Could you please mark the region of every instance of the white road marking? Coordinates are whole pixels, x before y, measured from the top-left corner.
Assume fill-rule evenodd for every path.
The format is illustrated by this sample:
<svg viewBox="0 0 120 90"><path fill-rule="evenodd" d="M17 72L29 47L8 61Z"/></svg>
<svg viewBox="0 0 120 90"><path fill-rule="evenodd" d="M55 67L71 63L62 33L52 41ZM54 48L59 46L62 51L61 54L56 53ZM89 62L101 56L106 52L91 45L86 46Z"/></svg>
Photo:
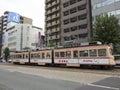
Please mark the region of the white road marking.
<svg viewBox="0 0 120 90"><path fill-rule="evenodd" d="M119 88L111 87L99 85L91 84L87 84L90 86L103 88L114 90L120 90Z"/></svg>

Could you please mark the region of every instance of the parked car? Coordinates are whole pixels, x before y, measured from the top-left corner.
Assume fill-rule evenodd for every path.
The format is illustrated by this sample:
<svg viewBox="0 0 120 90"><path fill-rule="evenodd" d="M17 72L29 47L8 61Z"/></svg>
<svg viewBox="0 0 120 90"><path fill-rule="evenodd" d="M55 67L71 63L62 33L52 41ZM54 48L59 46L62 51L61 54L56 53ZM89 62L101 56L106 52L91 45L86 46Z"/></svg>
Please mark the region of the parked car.
<svg viewBox="0 0 120 90"><path fill-rule="evenodd" d="M7 60L1 59L1 62L5 63L6 61Z"/></svg>
<svg viewBox="0 0 120 90"><path fill-rule="evenodd" d="M7 61L10 63L13 61L10 59Z"/></svg>

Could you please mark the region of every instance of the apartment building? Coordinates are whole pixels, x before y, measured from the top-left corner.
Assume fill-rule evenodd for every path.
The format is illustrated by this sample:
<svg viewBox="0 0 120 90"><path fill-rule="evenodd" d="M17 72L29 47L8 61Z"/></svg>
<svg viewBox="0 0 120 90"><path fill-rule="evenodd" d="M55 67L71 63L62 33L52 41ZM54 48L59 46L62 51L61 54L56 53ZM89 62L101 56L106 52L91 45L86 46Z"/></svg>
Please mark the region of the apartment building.
<svg viewBox="0 0 120 90"><path fill-rule="evenodd" d="M89 42L91 37L91 0L46 0L45 5L46 3L46 7L45 9L46 11L45 28L46 42L48 47L51 41L57 46L62 45L63 45L69 42L71 42L73 43L74 41L80 43L85 42Z"/></svg>
<svg viewBox="0 0 120 90"><path fill-rule="evenodd" d="M69 42L72 43L79 44L85 42L90 42L91 38L91 0L61 0L61 5L62 9L61 13L62 17L61 19L62 23L61 25L62 29L61 33L62 37L61 35L62 38L61 41L63 45L67 43L69 44Z"/></svg>
<svg viewBox="0 0 120 90"><path fill-rule="evenodd" d="M108 13L109 15L113 15L117 17L119 20L120 23L120 0L91 0L92 8L92 16L93 22L96 18L96 17L105 13Z"/></svg>
<svg viewBox="0 0 120 90"><path fill-rule="evenodd" d="M46 39L45 37L46 44L48 47L51 42L55 44L53 45L61 45L61 9L60 4L61 6L61 0L46 0L45 5L46 3L45 11L46 9L45 16L46 16L45 19L45 31Z"/></svg>

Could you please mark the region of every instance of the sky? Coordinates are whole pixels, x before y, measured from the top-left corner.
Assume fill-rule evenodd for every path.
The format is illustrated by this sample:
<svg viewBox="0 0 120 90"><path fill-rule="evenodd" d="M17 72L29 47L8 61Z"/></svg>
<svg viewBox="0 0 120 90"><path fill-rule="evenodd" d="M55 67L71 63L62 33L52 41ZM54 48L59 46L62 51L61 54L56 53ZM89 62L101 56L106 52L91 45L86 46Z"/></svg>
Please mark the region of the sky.
<svg viewBox="0 0 120 90"><path fill-rule="evenodd" d="M0 16L2 16L6 10L7 11L15 12L23 16L33 19L33 25L44 29L45 12L45 0L0 0Z"/></svg>

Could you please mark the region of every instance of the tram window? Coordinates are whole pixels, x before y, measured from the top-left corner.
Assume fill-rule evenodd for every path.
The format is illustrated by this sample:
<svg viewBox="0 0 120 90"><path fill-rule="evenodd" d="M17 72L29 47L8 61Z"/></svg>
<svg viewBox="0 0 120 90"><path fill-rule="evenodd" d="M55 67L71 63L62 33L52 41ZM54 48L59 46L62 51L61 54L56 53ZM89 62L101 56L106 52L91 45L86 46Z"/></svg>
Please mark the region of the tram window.
<svg viewBox="0 0 120 90"><path fill-rule="evenodd" d="M28 58L28 54L26 54L26 58Z"/></svg>
<svg viewBox="0 0 120 90"><path fill-rule="evenodd" d="M38 58L40 58L40 54L38 52L37 57Z"/></svg>
<svg viewBox="0 0 120 90"><path fill-rule="evenodd" d="M65 52L60 52L60 57L65 57Z"/></svg>
<svg viewBox="0 0 120 90"><path fill-rule="evenodd" d="M67 58L71 58L71 51L66 51L66 56Z"/></svg>
<svg viewBox="0 0 120 90"><path fill-rule="evenodd" d="M42 54L42 59L44 59L45 58L45 54L43 52Z"/></svg>
<svg viewBox="0 0 120 90"><path fill-rule="evenodd" d="M46 58L50 58L50 53L47 53L46 56Z"/></svg>
<svg viewBox="0 0 120 90"><path fill-rule="evenodd" d="M16 58L18 59L20 55L17 55Z"/></svg>
<svg viewBox="0 0 120 90"><path fill-rule="evenodd" d="M17 55L18 60L19 59L21 55Z"/></svg>
<svg viewBox="0 0 120 90"><path fill-rule="evenodd" d="M19 55L16 55L16 59L20 58L19 57Z"/></svg>
<svg viewBox="0 0 120 90"><path fill-rule="evenodd" d="M93 56L97 56L97 50L95 49L91 49L93 50L89 50L90 54L90 56L95 57Z"/></svg>
<svg viewBox="0 0 120 90"><path fill-rule="evenodd" d="M14 59L16 59L16 55L14 55Z"/></svg>
<svg viewBox="0 0 120 90"><path fill-rule="evenodd" d="M78 51L74 51L73 53L73 57L76 58L78 58Z"/></svg>
<svg viewBox="0 0 120 90"><path fill-rule="evenodd" d="M14 56L16 60L17 56L17 55Z"/></svg>
<svg viewBox="0 0 120 90"><path fill-rule="evenodd" d="M37 53L35 53L34 56L34 58L37 58Z"/></svg>
<svg viewBox="0 0 120 90"><path fill-rule="evenodd" d="M31 54L31 58L33 58L33 54Z"/></svg>
<svg viewBox="0 0 120 90"><path fill-rule="evenodd" d="M106 49L98 49L98 56L106 56Z"/></svg>
<svg viewBox="0 0 120 90"><path fill-rule="evenodd" d="M17 60L18 56L18 55L16 55L15 57Z"/></svg>
<svg viewBox="0 0 120 90"><path fill-rule="evenodd" d="M21 55L17 55L17 58L21 59L23 57Z"/></svg>
<svg viewBox="0 0 120 90"><path fill-rule="evenodd" d="M16 60L18 57L18 55L16 55Z"/></svg>
<svg viewBox="0 0 120 90"><path fill-rule="evenodd" d="M83 50L85 51L80 51L80 57L84 57L88 56L88 50Z"/></svg>
<svg viewBox="0 0 120 90"><path fill-rule="evenodd" d="M59 57L59 52L55 52L55 57Z"/></svg>

